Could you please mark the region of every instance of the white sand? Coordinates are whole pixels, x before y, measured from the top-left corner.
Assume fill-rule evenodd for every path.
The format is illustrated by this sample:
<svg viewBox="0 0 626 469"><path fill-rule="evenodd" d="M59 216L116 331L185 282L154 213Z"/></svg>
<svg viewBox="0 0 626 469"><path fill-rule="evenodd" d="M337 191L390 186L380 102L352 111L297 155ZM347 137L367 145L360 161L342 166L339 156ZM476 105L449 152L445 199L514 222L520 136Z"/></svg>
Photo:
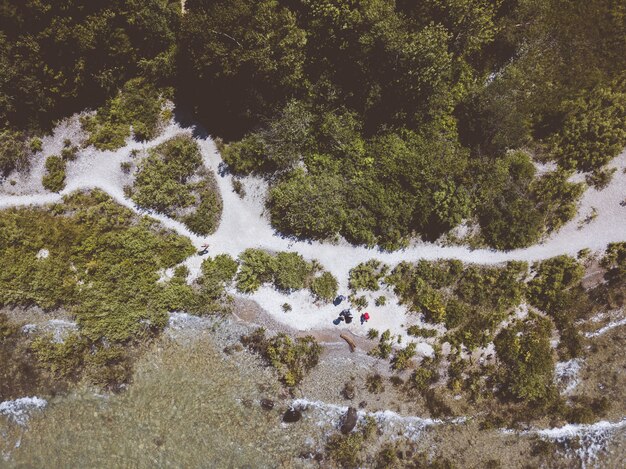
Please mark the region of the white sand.
<svg viewBox="0 0 626 469"><path fill-rule="evenodd" d="M223 200L224 212L217 232L205 238L194 235L183 224L163 215L142 210L124 196L123 186L132 183L132 176L123 173L119 164L130 159L130 152L135 149L144 150L182 133L190 134L194 129L181 127L172 121L156 139L143 143L129 139L124 147L115 151L99 151L92 147L80 150L77 160L67 164L67 184L61 196L81 189L98 188L105 191L119 203L139 213L148 214L169 228L189 238L198 249L206 242L210 243L209 256L224 253L237 257L244 249L253 247L277 251L299 252L306 260L316 259L339 279L340 293L348 294L348 271L359 263L375 258L392 266L402 261L429 260L451 258L482 264L495 264L511 260L537 261L561 254L574 255L581 249L603 250L609 242L626 241L626 208L619 205L626 196L626 151L609 164L618 169L608 187L602 191L588 189L582 199L578 216L543 242L530 247L507 252L485 249L474 250L460 246L442 246L434 243L416 242L406 249L390 253L351 245L344 241L338 243L297 241L278 235L271 226L263 208L267 185L262 179L251 177L242 179L247 195L242 199L232 190L232 177L227 174L216 176ZM59 124L52 136L44 138L44 150L33 157L33 171L28 175L12 175L8 178L19 182L14 186L5 183L0 186L0 208L29 205L41 205L59 201L61 195L44 192L40 184L44 158L51 153L60 153L65 137L75 140L83 139L77 115ZM249 297L257 302L277 320L299 330L307 330L333 327L332 322L347 303L336 307L316 304L307 292L297 292L287 295L280 293L269 287L263 287ZM393 334L405 334L402 326L418 322L416 315L408 316L405 308L399 305L390 291L368 295L371 320L364 326L360 325L357 313L352 325L340 324L339 328L346 328L363 336L369 328L390 329ZM217 172L223 162L211 138L197 138L206 166ZM191 272L191 279L199 275L202 257L195 255L185 261ZM598 210L597 218L579 229L579 224L594 207ZM389 298L385 307L374 307L373 299L381 293ZM280 306L288 302L294 309L285 314ZM427 353L429 346L421 340L420 352Z"/></svg>

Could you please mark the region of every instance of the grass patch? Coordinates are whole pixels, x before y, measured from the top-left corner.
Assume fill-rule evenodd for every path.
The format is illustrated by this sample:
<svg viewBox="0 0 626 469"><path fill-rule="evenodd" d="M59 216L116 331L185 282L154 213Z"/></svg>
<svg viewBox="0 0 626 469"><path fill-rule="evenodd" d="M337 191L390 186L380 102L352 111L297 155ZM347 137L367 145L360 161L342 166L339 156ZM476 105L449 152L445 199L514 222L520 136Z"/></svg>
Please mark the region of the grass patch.
<svg viewBox="0 0 626 469"><path fill-rule="evenodd" d="M108 195L98 191L87 193L75 193L65 197L63 202L46 209L11 209L0 212L0 261L7 266L0 274L0 306L38 306L46 310L64 308L79 325L78 334L59 344L43 337L32 343L32 349L40 363L59 379L70 379L85 369L110 365L120 367L115 376L126 376L118 349L109 349L118 345L131 344L155 335L166 325L170 307L166 293L170 285L158 283L160 270L174 266L196 251L189 240L159 227L157 222L148 218L140 218L131 211L114 203ZM44 249L48 251L48 256L37 255Z"/></svg>

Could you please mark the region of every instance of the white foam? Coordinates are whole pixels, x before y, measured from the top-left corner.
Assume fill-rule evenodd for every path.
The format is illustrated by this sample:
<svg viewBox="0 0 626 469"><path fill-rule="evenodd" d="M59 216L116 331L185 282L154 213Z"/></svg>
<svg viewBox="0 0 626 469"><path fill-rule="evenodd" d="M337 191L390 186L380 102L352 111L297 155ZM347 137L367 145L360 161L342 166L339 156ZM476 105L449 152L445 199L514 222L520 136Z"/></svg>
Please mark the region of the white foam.
<svg viewBox="0 0 626 469"><path fill-rule="evenodd" d="M465 418L460 418L444 420L436 419L424 418L416 416L403 416L390 410L372 412L368 412L363 410L357 410L357 416L358 418L357 423L363 423L366 417L371 417L376 421L380 429L392 436L400 434L405 438L416 439L425 428L436 425L440 425L445 423L456 424L464 422ZM341 418L348 410L348 406L341 406L320 401L312 401L305 399L297 399L292 402L292 407L302 410L308 411L312 410L316 411L320 424L328 424L336 427L339 425Z"/></svg>
<svg viewBox="0 0 626 469"><path fill-rule="evenodd" d="M5 401L0 403L0 414L5 416L15 423L21 426L25 426L30 416L34 411L41 410L46 407L47 401L38 397L25 397L14 400Z"/></svg>
<svg viewBox="0 0 626 469"><path fill-rule="evenodd" d="M568 445L575 439L577 443L569 448L577 455L581 462L583 469L589 464L596 460L600 452L605 450L608 440L615 431L619 429L626 428L626 418L616 422L600 421L593 424L569 424L562 427L541 430L537 430L536 434L543 438L553 440Z"/></svg>
<svg viewBox="0 0 626 469"><path fill-rule="evenodd" d="M622 320L613 321L594 332L588 332L584 335L588 338L592 338L600 336L613 329L621 326L626 325L626 318L620 319Z"/></svg>
<svg viewBox="0 0 626 469"><path fill-rule="evenodd" d="M573 359L568 361L555 363L555 382L561 390L561 393L566 395L571 393L579 383L578 374L581 368L581 362L577 359Z"/></svg>

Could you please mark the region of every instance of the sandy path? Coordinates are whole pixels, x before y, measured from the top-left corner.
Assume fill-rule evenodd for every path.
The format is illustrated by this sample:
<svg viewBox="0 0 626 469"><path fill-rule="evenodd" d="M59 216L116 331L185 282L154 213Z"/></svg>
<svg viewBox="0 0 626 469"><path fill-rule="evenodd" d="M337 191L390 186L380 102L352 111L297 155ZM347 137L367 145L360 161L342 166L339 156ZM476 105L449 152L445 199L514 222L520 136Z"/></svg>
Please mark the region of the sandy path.
<svg viewBox="0 0 626 469"><path fill-rule="evenodd" d="M353 246L345 242L338 243L295 241L277 234L264 213L264 200L268 185L259 178L249 177L242 180L247 194L242 200L232 189L232 177L219 171L223 162L211 137L196 137L206 166L215 170L225 209L219 228L213 235L204 238L194 235L183 224L163 215L143 210L124 196L123 186L132 183L132 176L123 173L119 165L125 161L132 161L131 150L145 150L181 133L191 134L192 130L171 122L156 139L145 143L129 140L126 146L116 151L98 151L92 147L81 150L76 161L67 163L67 187L59 194L51 194L40 187L44 157L59 152L64 138L80 138L80 127L76 115L58 126L53 135L44 139L44 150L36 155L31 174L15 177L17 184L9 185L9 177L0 187L0 208L29 205L41 205L59 201L61 196L80 189L97 188L104 190L119 203L139 213L148 214L182 235L189 237L196 247L206 242L210 243L209 256L225 252L236 258L246 248L254 247L277 251L297 252L309 260L316 259L340 281L340 292L347 293L348 271L359 263L375 258L392 266L402 261L432 260L442 258L452 258L467 262L494 264L512 260L536 261L562 254L574 255L581 249L602 250L608 243L626 240L626 208L619 204L626 196L626 151L612 161L610 166L618 168L611 183L603 192L590 189L583 195L578 216L543 242L527 248L506 252L484 249L473 250L462 246L441 246L433 243L417 242L403 250L392 252ZM277 320L299 330L328 328L340 308L315 304L307 291L285 295L267 286L248 297L256 301ZM368 296L369 300L383 293L388 299L386 307L367 307L373 319L364 327L356 321L350 325L341 325L362 336L368 328L391 329L393 333L404 334L402 326L417 319L407 317L406 310L388 290ZM195 255L185 261L193 277L198 275L203 257ZM599 214L593 221L580 227L581 220L588 216L594 206ZM285 303L291 304L293 311L285 314L280 306Z"/></svg>

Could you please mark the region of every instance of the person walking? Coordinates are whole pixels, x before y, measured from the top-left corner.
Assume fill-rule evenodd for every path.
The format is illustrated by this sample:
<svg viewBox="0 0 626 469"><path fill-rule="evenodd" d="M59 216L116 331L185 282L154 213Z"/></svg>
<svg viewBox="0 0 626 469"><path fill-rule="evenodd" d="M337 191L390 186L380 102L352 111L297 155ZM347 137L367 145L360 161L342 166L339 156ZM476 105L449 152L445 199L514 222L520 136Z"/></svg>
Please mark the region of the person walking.
<svg viewBox="0 0 626 469"><path fill-rule="evenodd" d="M360 318L361 324L362 326L365 322L369 321L370 317L369 313L368 312L364 312L366 313L362 314Z"/></svg>

